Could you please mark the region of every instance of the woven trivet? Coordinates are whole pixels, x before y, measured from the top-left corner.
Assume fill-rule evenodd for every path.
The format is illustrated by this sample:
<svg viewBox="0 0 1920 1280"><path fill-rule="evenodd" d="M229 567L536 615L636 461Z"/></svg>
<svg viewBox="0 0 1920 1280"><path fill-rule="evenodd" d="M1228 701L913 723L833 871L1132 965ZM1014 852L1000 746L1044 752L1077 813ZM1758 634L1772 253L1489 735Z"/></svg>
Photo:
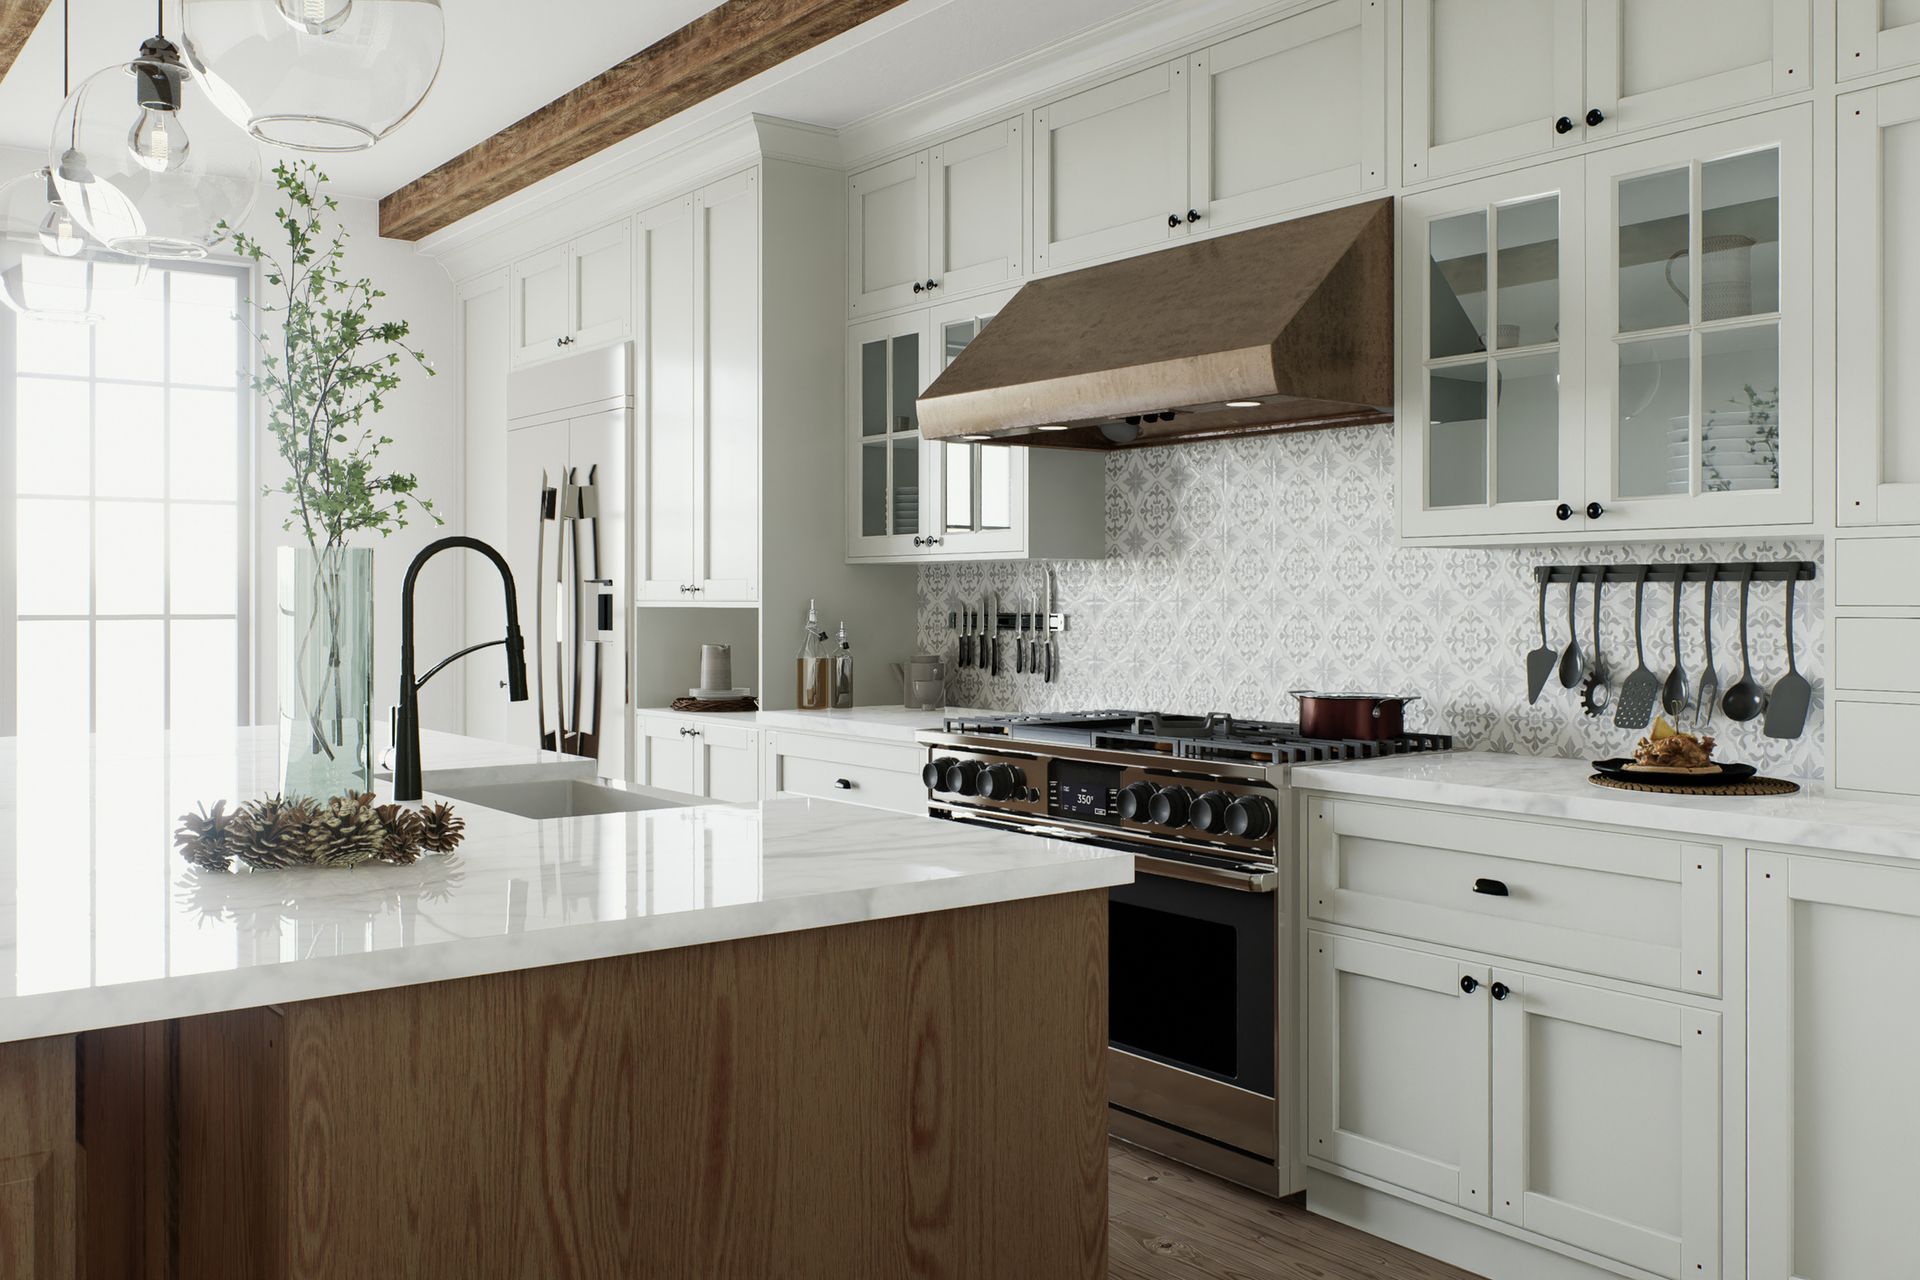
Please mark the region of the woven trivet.
<svg viewBox="0 0 1920 1280"><path fill-rule="evenodd" d="M684 712L757 712L757 701L752 698L745 698L721 700L711 700L682 697L671 701L670 710Z"/></svg>
<svg viewBox="0 0 1920 1280"><path fill-rule="evenodd" d="M1588 777L1591 783L1608 788L1653 793L1704 796L1724 795L1741 796L1779 796L1793 794L1800 790L1799 784L1788 780L1757 776L1737 784L1716 786L1690 786L1682 784L1625 782L1595 774Z"/></svg>

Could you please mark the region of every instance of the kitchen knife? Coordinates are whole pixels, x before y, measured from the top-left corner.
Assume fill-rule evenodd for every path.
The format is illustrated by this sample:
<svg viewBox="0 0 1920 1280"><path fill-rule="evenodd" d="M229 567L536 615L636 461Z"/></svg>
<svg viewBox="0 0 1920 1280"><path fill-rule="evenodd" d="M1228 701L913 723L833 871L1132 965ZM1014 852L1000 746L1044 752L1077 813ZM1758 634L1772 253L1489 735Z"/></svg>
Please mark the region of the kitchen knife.
<svg viewBox="0 0 1920 1280"><path fill-rule="evenodd" d="M964 669L971 666L972 631L971 610L961 610L961 631L959 639L958 666Z"/></svg>
<svg viewBox="0 0 1920 1280"><path fill-rule="evenodd" d="M1026 670L1026 647L1027 631L1030 620L1030 614L1022 612L1016 620L1015 641L1015 674L1024 674Z"/></svg>
<svg viewBox="0 0 1920 1280"><path fill-rule="evenodd" d="M998 614L998 599L991 593L988 598L987 622L987 631L989 652L988 657L988 665L991 676L998 677L1000 673L1000 644Z"/></svg>
<svg viewBox="0 0 1920 1280"><path fill-rule="evenodd" d="M1043 611L1041 620L1044 654L1044 668L1043 681L1048 684L1056 681L1056 653L1051 620L1055 605L1053 578L1050 568L1043 570L1045 587Z"/></svg>

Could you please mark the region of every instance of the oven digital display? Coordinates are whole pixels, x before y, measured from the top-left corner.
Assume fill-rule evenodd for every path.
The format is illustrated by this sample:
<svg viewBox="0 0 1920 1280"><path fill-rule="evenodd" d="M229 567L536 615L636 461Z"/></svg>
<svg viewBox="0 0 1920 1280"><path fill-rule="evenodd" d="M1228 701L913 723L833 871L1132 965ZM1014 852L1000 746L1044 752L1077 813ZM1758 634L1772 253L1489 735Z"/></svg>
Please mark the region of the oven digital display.
<svg viewBox="0 0 1920 1280"><path fill-rule="evenodd" d="M1117 823L1118 785L1122 770L1115 766L1068 760L1055 760L1051 763L1048 785L1048 808L1051 815L1103 823Z"/></svg>

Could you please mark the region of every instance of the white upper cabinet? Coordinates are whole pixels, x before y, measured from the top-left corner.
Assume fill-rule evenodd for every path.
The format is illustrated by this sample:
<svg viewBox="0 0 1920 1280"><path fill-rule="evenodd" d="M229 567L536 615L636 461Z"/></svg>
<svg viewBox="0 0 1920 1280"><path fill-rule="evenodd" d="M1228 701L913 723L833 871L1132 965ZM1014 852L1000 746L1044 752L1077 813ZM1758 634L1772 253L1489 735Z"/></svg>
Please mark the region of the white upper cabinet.
<svg viewBox="0 0 1920 1280"><path fill-rule="evenodd" d="M509 268L510 364L520 368L558 355L627 340L632 335L634 295L632 221L624 219L594 232L516 262Z"/></svg>
<svg viewBox="0 0 1920 1280"><path fill-rule="evenodd" d="M1404 0L1404 180L1411 185L1481 167L1549 153L1555 146L1581 142L1582 0ZM1555 128L1563 116L1566 128Z"/></svg>
<svg viewBox="0 0 1920 1280"><path fill-rule="evenodd" d="M635 575L637 601L686 601L696 581L695 514L696 455L699 448L696 415L695 276L693 198L687 195L642 213L637 219L640 274L640 323L636 346L637 432L635 470L637 497Z"/></svg>
<svg viewBox="0 0 1920 1280"><path fill-rule="evenodd" d="M1385 184L1385 0L1337 0L1213 46L1192 56L1189 67L1188 209L1201 215L1197 228L1265 220L1291 209L1334 200ZM1311 128L1276 126L1276 122L1308 122Z"/></svg>
<svg viewBox="0 0 1920 1280"><path fill-rule="evenodd" d="M1584 0L1405 0L1405 182L1415 184L1603 139L1620 131L1652 126L1808 87L1811 0Z"/></svg>
<svg viewBox="0 0 1920 1280"><path fill-rule="evenodd" d="M929 240L928 157L922 152L900 158L853 175L849 182L849 216L850 312L857 317L910 305L917 295L924 293L929 274Z"/></svg>
<svg viewBox="0 0 1920 1280"><path fill-rule="evenodd" d="M1401 218L1402 306L1406 320L1400 385L1402 534L1416 540L1551 540L1612 536L1625 531L1807 524L1813 515L1811 178L1810 123L1806 108L1790 108L1406 198Z"/></svg>
<svg viewBox="0 0 1920 1280"><path fill-rule="evenodd" d="M887 558L909 556L933 544L936 515L928 494L938 492L939 446L920 438L916 400L928 381L926 314L924 310L855 324L849 332L847 402L849 412L847 518L849 558Z"/></svg>
<svg viewBox="0 0 1920 1280"><path fill-rule="evenodd" d="M1920 0L1836 0L1837 41L1836 56L1838 77L1843 80L1920 62Z"/></svg>
<svg viewBox="0 0 1920 1280"><path fill-rule="evenodd" d="M1920 522L1920 363L1913 360L1914 335L1920 332L1920 233L1913 212L1920 207L1920 80L1907 80L1840 97L1836 113L1838 206L1837 286L1838 496L1836 519L1842 526Z"/></svg>
<svg viewBox="0 0 1920 1280"><path fill-rule="evenodd" d="M1051 102L1033 112L1034 164L1034 263L1038 270L1054 270L1147 247L1186 235L1188 205L1186 168L1188 101L1185 59L1155 66Z"/></svg>

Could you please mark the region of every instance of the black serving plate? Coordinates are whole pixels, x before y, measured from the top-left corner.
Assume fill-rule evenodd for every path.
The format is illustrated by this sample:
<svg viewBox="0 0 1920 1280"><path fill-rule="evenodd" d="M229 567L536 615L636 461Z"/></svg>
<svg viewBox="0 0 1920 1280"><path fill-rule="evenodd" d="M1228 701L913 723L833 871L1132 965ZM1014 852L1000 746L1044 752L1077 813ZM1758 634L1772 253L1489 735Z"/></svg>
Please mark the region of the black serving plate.
<svg viewBox="0 0 1920 1280"><path fill-rule="evenodd" d="M1595 773L1615 781L1651 783L1669 786L1682 786L1706 790L1733 785L1754 777L1757 771L1751 764L1722 763L1718 773L1698 773L1682 770L1626 768L1634 763L1630 757L1593 761Z"/></svg>

